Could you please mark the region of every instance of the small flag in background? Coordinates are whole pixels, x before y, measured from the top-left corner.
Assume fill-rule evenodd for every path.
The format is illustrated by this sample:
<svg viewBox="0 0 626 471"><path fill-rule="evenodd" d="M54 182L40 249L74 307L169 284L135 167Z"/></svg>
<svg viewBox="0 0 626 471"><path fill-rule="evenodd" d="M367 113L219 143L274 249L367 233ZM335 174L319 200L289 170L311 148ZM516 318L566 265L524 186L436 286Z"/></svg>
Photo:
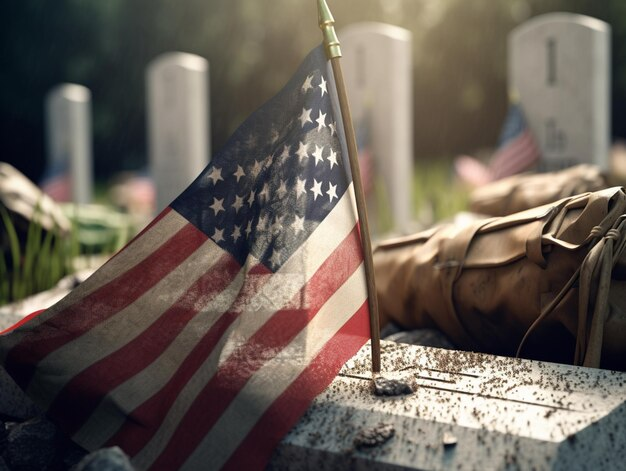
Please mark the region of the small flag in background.
<svg viewBox="0 0 626 471"><path fill-rule="evenodd" d="M364 195L368 198L374 189L374 182L375 172L374 163L371 146L370 130L366 119L361 119L355 127L355 131L358 154L359 166L362 182Z"/></svg>
<svg viewBox="0 0 626 471"><path fill-rule="evenodd" d="M67 165L54 165L47 170L41 180L40 187L43 192L58 202L72 202L72 188L69 170Z"/></svg>
<svg viewBox="0 0 626 471"><path fill-rule="evenodd" d="M353 206L352 184L343 158L341 128L331 95L335 92L322 46L312 52L288 85L273 99L253 114L236 132L200 176L134 240L66 298L43 313L0 338L0 357L9 373L77 443L90 450L116 444L126 451L138 469L263 469L273 449L317 395L332 381L342 364L355 354L369 337L368 310L362 251Z"/></svg>
<svg viewBox="0 0 626 471"><path fill-rule="evenodd" d="M519 103L511 103L500 136L498 147L487 166L471 156L461 156L455 160L455 169L461 180L476 186L513 175L527 170L537 163L541 154L536 142L529 129L522 109Z"/></svg>

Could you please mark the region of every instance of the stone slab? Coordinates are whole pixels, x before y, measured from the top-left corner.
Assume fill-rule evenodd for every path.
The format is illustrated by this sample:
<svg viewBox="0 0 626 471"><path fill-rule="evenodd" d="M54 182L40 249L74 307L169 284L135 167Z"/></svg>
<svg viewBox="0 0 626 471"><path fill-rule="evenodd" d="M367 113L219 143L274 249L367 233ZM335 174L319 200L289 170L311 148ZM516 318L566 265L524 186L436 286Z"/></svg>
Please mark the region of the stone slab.
<svg viewBox="0 0 626 471"><path fill-rule="evenodd" d="M413 384L414 394L396 397L376 397L372 392L368 345L347 363L327 390L317 397L301 420L283 440L273 456L270 469L547 469L614 469L624 465L621 452L626 446L626 373L608 371L465 352L382 342L383 371L386 377L400 379ZM365 432L376 432L382 443L371 447L358 446L354 439ZM384 441L384 432L391 429L394 435Z"/></svg>

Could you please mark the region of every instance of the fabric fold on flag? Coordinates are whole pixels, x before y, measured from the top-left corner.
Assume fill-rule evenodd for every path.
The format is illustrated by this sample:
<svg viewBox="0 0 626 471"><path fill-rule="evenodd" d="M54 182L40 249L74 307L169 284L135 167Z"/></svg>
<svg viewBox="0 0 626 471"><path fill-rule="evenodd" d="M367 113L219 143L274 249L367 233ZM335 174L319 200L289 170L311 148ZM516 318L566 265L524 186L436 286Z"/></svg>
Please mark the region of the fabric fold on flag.
<svg viewBox="0 0 626 471"><path fill-rule="evenodd" d="M183 469L263 469L273 450L307 408L311 401L330 384L343 364L358 351L369 338L367 294L353 190L331 69L321 46L311 52L287 86L246 120L198 178L151 223L148 227L98 271L60 302L0 337L0 360L10 375L74 441L89 450L115 445L122 447L138 469L162 470Z"/></svg>
<svg viewBox="0 0 626 471"><path fill-rule="evenodd" d="M516 102L510 104L501 132L497 149L487 165L472 156L463 155L455 159L454 165L456 173L462 181L473 186L478 186L529 170L539 161L541 154L540 150L529 128L520 103Z"/></svg>

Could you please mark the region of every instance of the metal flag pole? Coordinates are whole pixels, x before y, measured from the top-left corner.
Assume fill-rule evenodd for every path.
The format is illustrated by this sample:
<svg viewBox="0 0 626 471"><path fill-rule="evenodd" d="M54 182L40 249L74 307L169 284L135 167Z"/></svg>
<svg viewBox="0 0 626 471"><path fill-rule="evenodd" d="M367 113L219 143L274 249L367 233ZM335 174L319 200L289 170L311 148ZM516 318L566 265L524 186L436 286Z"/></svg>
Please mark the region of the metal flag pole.
<svg viewBox="0 0 626 471"><path fill-rule="evenodd" d="M368 294L368 303L370 315L370 326L372 361L372 369L373 373L379 373L381 368L380 349L379 311L375 284L371 242L362 181L359 168L356 141L340 61L341 54L340 45L334 29L334 19L325 0L318 0L318 13L319 25L323 33L325 49L327 57L331 62L342 118L343 126L347 143L348 154L354 187L358 217L360 225L360 234L364 258L364 264Z"/></svg>

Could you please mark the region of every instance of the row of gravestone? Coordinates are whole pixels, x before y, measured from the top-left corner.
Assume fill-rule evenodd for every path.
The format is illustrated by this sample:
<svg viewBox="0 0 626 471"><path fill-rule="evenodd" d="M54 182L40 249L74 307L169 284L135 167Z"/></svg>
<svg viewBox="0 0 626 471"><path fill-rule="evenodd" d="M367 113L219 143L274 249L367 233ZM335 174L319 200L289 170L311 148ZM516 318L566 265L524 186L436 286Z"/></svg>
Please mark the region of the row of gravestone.
<svg viewBox="0 0 626 471"><path fill-rule="evenodd" d="M552 170L583 162L595 163L606 170L608 166L610 122L609 85L610 27L605 23L589 17L564 13L553 13L533 18L512 31L509 38L509 87L519 98L541 152L543 169ZM367 189L380 185L392 218L395 232L405 232L412 219L411 205L413 164L412 75L412 38L410 32L398 27L377 23L353 24L340 32L344 59L344 71L360 153L361 166ZM157 189L157 209L162 209L196 177L208 162L210 150L208 79L208 62L201 57L183 53L167 53L154 60L148 67L147 78L149 153L150 170ZM51 90L47 100L49 169L68 169L73 201L86 204L91 198L91 180L90 92L80 85L66 84ZM378 191L369 191L368 205L375 233L377 229Z"/></svg>

